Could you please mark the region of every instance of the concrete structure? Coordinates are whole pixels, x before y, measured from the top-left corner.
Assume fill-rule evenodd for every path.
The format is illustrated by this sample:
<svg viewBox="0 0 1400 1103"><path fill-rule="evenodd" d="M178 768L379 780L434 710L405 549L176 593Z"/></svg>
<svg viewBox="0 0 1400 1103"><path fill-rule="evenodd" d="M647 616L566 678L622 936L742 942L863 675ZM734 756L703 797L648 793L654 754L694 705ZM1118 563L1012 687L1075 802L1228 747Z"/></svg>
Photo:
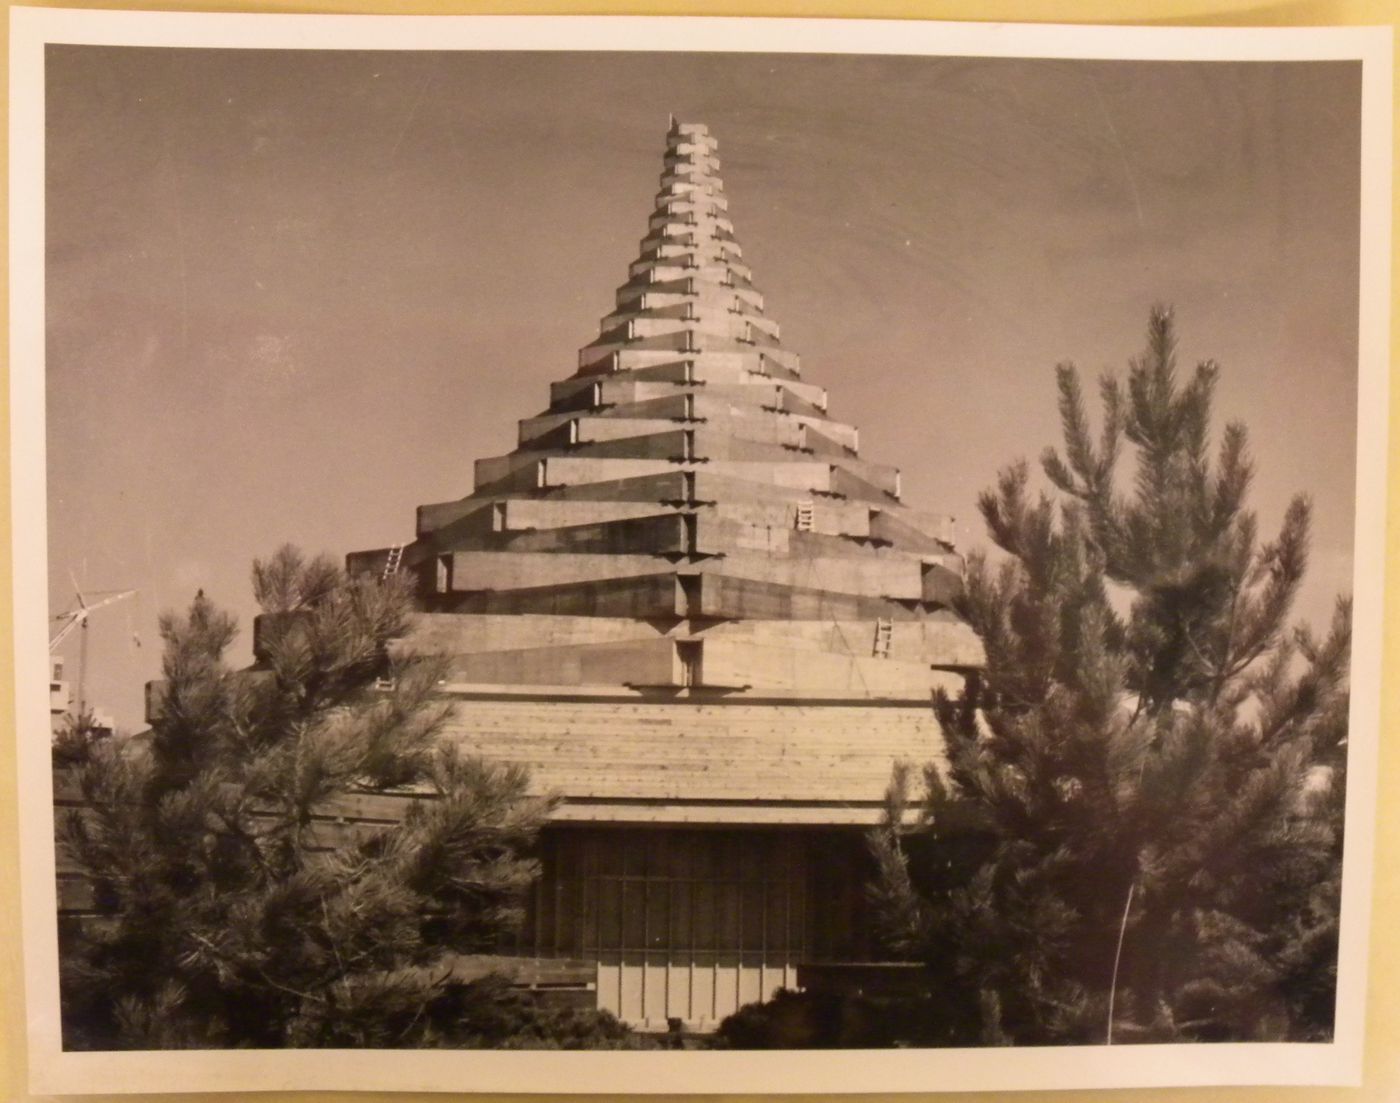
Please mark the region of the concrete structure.
<svg viewBox="0 0 1400 1103"><path fill-rule="evenodd" d="M56 730L71 709L73 697L71 686L65 677L65 664L62 657L49 656L51 676L49 685L51 729Z"/></svg>
<svg viewBox="0 0 1400 1103"><path fill-rule="evenodd" d="M73 688L65 677L65 660L61 657L51 655L49 691L50 705L50 734L57 734L71 724L75 718ZM87 730L93 737L102 738L115 734L115 721L110 713L100 708L85 705L89 720Z"/></svg>
<svg viewBox="0 0 1400 1103"><path fill-rule="evenodd" d="M949 607L962 579L949 521L904 506L898 470L860 457L857 430L828 416L826 392L803 379L742 260L720 181L716 142L702 125L672 125L658 193L646 236L597 338L581 349L576 372L552 386L548 408L520 422L519 445L511 454L476 461L474 491L460 500L421 506L412 543L349 556L352 572L411 571L424 613L415 643L451 654L458 709L451 735L476 754L529 764L536 787L565 798L543 848L546 871L519 954L598 964L598 1003L639 1025L662 1028L673 1018L700 1030L780 985L794 986L799 963L858 960L868 954L860 913L864 827L877 821L893 763L938 761L943 743L929 703L936 689L955 691L984 660L980 641Z"/></svg>

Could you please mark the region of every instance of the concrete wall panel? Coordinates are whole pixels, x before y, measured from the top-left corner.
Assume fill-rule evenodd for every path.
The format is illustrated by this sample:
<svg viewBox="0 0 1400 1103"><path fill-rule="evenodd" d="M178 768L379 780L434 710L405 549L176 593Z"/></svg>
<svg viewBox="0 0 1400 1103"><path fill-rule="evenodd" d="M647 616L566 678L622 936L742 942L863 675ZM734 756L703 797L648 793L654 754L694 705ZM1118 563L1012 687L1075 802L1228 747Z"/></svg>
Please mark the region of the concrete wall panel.
<svg viewBox="0 0 1400 1103"><path fill-rule="evenodd" d="M480 541L476 546L486 549L519 552L571 552L616 555L645 554L687 554L692 548L685 517L674 512L638 518L626 518L562 527L502 533Z"/></svg>
<svg viewBox="0 0 1400 1103"><path fill-rule="evenodd" d="M679 615L680 602L674 572L662 574L607 579L583 583L568 583L499 591L454 592L433 596L428 610L464 614L545 614L561 616L624 618L674 618Z"/></svg>
<svg viewBox="0 0 1400 1103"><path fill-rule="evenodd" d="M515 650L541 646L572 646L658 639L666 634L652 621L622 617L599 617L514 614L510 615L459 615L440 613L418 615L406 645L416 651L454 655L466 655L479 652Z"/></svg>
<svg viewBox="0 0 1400 1103"><path fill-rule="evenodd" d="M621 685L680 686L673 641L666 638L538 647L476 653L454 656L451 667L453 681L498 685L617 686Z"/></svg>
<svg viewBox="0 0 1400 1103"><path fill-rule="evenodd" d="M572 700L565 709L552 700L476 698L465 698L445 734L475 753L528 766L536 792L557 792L566 797L640 800L787 801L880 805L894 761L937 762L944 758L943 738L929 705L813 704L797 713L788 705L706 703L701 699L649 700Z"/></svg>
<svg viewBox="0 0 1400 1103"><path fill-rule="evenodd" d="M658 511L657 503L650 501L579 502L551 499L511 499L500 503L500 527L502 531L511 532L608 522L656 515Z"/></svg>
<svg viewBox="0 0 1400 1103"><path fill-rule="evenodd" d="M672 565L665 559L652 555L623 555L571 553L493 552L468 551L452 553L451 587L455 591L506 590L623 578L659 573Z"/></svg>
<svg viewBox="0 0 1400 1103"><path fill-rule="evenodd" d="M748 686L757 695L766 690L802 691L813 696L828 695L852 698L915 700L931 698L931 671L926 664L873 656L873 631L864 646L864 654L841 655L823 652L799 651L781 646L770 646L724 637L705 638L704 646L704 676L706 684Z"/></svg>
<svg viewBox="0 0 1400 1103"><path fill-rule="evenodd" d="M853 559L829 557L791 558L783 559L746 552L740 552L719 558L703 560L695 566L703 573L835 593L872 596L917 601L923 596L923 566L917 559L898 556Z"/></svg>

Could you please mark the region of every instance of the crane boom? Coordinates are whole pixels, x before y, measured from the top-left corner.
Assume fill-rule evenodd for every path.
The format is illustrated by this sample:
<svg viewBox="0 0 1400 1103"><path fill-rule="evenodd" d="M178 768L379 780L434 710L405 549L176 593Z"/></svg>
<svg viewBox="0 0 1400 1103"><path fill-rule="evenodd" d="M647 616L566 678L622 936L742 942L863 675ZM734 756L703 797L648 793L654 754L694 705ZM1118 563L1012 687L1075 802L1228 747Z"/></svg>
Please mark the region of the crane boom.
<svg viewBox="0 0 1400 1103"><path fill-rule="evenodd" d="M76 628L82 628L77 685L77 715L82 718L86 712L86 702L84 688L87 671L87 633L88 621L94 612L131 596L138 591L131 589L119 591L100 592L106 594L98 600L90 602L70 572L70 579L73 583L77 607L53 618L57 622L64 622L48 645L51 653Z"/></svg>
<svg viewBox="0 0 1400 1103"><path fill-rule="evenodd" d="M78 608L54 617L53 620L65 622L50 642L48 650L53 651L79 624L85 624L88 617L97 610L133 595L138 591L133 589L115 592L100 600L89 604L79 590L77 594Z"/></svg>

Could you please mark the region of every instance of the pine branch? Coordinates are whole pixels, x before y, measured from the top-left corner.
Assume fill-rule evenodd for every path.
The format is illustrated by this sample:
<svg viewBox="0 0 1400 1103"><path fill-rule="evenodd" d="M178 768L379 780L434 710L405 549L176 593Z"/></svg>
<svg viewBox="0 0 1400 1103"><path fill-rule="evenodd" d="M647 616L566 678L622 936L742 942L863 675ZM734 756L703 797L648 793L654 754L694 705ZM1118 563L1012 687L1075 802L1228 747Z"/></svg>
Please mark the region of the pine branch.
<svg viewBox="0 0 1400 1103"><path fill-rule="evenodd" d="M166 690L149 746L139 755L98 748L79 778L90 809L65 818L65 846L95 885L104 922L85 929L64 960L64 1005L86 1019L81 1029L110 1047L145 1039L172 1045L213 1038L223 1045L331 1044L354 1036L386 1045L462 1039L468 1002L514 998L494 987L445 1000L444 983L411 971L460 948L488 949L519 919L521 897L540 869L529 850L551 802L531 794L523 771L488 767L438 747L449 707L440 695L444 661L400 644L410 624L411 595L404 580L347 579L329 560L285 548L254 566L254 592L269 618L259 625L259 667L232 673L222 660L237 627L200 593L184 616L164 616ZM343 842L327 831L325 808L343 794L413 784L426 792L400 826L349 832Z"/></svg>
<svg viewBox="0 0 1400 1103"><path fill-rule="evenodd" d="M960 881L942 882L908 854L947 843L931 816L912 835L885 830L871 839L884 893L879 903L896 928L918 918L929 969L946 974L946 990L995 995L995 1012L969 1010L1016 1041L1213 1039L1313 1035L1322 1030L1329 959L1307 957L1310 938L1286 919L1301 909L1317 909L1307 930L1327 931L1335 914L1342 817L1339 775L1344 770L1348 622L1341 608L1326 641L1285 628L1307 562L1308 506L1301 497L1290 506L1276 540L1261 547L1247 499L1254 472L1245 428L1230 422L1212 443L1212 409L1220 368L1207 360L1179 379L1172 312L1156 307L1149 318L1147 349L1130 363L1126 383L1101 381L1102 427L1096 439L1077 373L1068 363L1056 369L1062 444L1041 457L1054 497L1035 492L1024 461L1005 468L979 502L991 539L1007 556L995 570L973 556L957 609L983 639L987 664L973 693L934 702L946 739L951 793L981 825L986 849ZM1275 990L1284 959L1311 963L1288 982L1299 991L1286 1014ZM1133 464L1118 486L1120 451ZM1126 886L1110 900L1103 884Z"/></svg>

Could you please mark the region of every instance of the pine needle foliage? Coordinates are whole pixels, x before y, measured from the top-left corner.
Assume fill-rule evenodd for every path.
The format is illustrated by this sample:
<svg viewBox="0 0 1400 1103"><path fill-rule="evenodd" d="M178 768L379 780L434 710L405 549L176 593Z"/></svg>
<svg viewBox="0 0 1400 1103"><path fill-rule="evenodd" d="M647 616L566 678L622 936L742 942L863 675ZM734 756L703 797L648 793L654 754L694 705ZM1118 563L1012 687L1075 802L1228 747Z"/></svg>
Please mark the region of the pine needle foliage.
<svg viewBox="0 0 1400 1103"><path fill-rule="evenodd" d="M224 661L237 627L200 592L185 614L163 616L164 679L148 742L111 741L93 750L75 776L85 805L60 821L61 844L91 883L99 914L66 931L62 983L65 1043L69 1048L504 1045L548 1033L508 987L493 980L453 981L453 954L490 953L521 918L523 894L539 872L529 851L549 804L529 796L524 772L461 756L437 738L449 708L438 697L443 662L391 646L409 628L409 591L398 579L348 578L325 556L309 560L289 546L254 566L254 589L264 611L254 668L234 672ZM411 803L402 823L367 827L325 817L355 814L356 798L407 786L431 798ZM593 1027L573 1021L560 1028L587 1035ZM493 1037L483 1022L508 1032Z"/></svg>
<svg viewBox="0 0 1400 1103"><path fill-rule="evenodd" d="M1324 639L1288 625L1307 559L1310 504L1294 498L1274 539L1262 542L1246 501L1253 472L1245 427L1231 422L1212 443L1212 400L1219 369L1208 361L1182 379L1170 310L1152 311L1146 351L1130 365L1126 385L1109 376L1100 383L1101 421L1095 434L1075 367L1056 369L1064 447L1041 458L1052 491L1033 494L1027 463L1010 465L979 503L991 537L1005 556L971 558L961 610L986 643L987 669L962 697L937 702L949 749L948 779L926 769L921 790L905 770L894 777L884 826L870 840L881 872L873 892L889 947L934 969L964 1016L963 1044L1322 1039L1332 1030L1346 751L1350 603L1342 598ZM917 795L923 821L911 832L900 827Z"/></svg>
<svg viewBox="0 0 1400 1103"><path fill-rule="evenodd" d="M70 712L64 716L54 733L51 748L52 759L55 765L68 767L77 766L88 760L96 747L104 740L111 738L113 733L110 729L99 725L92 709L85 709L80 712Z"/></svg>

